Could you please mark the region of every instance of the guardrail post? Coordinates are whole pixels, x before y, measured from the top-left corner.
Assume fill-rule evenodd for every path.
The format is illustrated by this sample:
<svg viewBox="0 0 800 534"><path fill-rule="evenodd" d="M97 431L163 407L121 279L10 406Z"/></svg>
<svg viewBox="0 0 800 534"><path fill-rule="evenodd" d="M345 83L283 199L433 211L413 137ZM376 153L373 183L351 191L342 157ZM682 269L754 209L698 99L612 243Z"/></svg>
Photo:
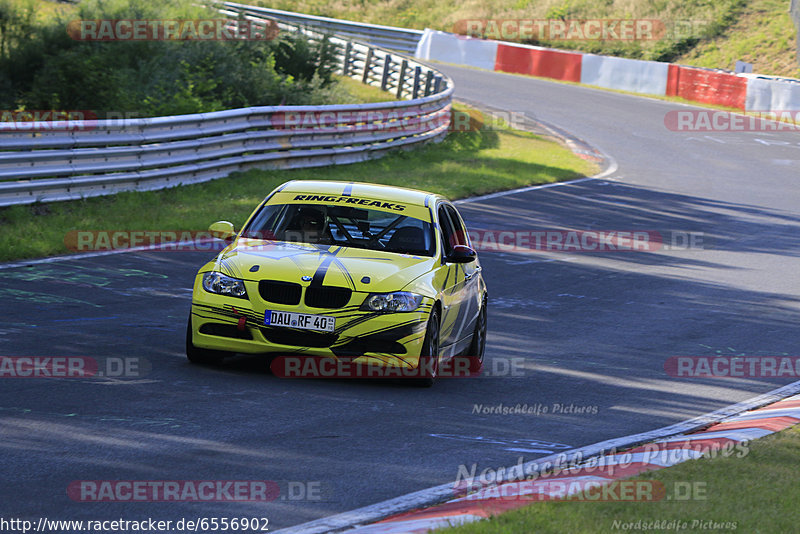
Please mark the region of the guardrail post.
<svg viewBox="0 0 800 534"><path fill-rule="evenodd" d="M431 93L431 87L433 80L433 72L430 70L428 70L426 78L424 93L424 96L428 97Z"/></svg>
<svg viewBox="0 0 800 534"><path fill-rule="evenodd" d="M405 74L408 67L408 61L404 59L401 64L400 72L399 73L397 90L396 95L398 99L402 98L403 87L404 87Z"/></svg>
<svg viewBox="0 0 800 534"><path fill-rule="evenodd" d="M387 89L391 66L392 59L390 54L386 54L384 61L383 72L381 82L381 90L387 91Z"/></svg>
<svg viewBox="0 0 800 534"><path fill-rule="evenodd" d="M418 98L419 90L419 85L421 74L421 66L416 66L414 70L414 76L412 94L412 99Z"/></svg>
<svg viewBox="0 0 800 534"><path fill-rule="evenodd" d="M365 60L364 70L362 78L362 84L368 84L369 80L368 78L369 76L371 65L373 53L373 48L370 47L367 52Z"/></svg>
<svg viewBox="0 0 800 534"><path fill-rule="evenodd" d="M434 93L436 93L440 92L441 88L442 80L443 82L442 76L438 75L436 77L435 75L434 89Z"/></svg>
<svg viewBox="0 0 800 534"><path fill-rule="evenodd" d="M352 41L347 41L345 48L344 54L343 71L343 76L348 76L350 68L350 57L352 49Z"/></svg>

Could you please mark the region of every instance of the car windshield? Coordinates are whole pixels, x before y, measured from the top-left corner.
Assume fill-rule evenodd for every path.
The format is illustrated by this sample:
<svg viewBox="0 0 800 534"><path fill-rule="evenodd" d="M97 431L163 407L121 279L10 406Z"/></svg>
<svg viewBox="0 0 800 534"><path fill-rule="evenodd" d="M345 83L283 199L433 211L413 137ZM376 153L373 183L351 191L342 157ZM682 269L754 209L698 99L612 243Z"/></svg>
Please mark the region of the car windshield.
<svg viewBox="0 0 800 534"><path fill-rule="evenodd" d="M242 233L243 237L326 245L337 245L413 255L434 256L434 245L431 222L401 214L386 211L338 205L314 204L273 204L264 206L251 221Z"/></svg>

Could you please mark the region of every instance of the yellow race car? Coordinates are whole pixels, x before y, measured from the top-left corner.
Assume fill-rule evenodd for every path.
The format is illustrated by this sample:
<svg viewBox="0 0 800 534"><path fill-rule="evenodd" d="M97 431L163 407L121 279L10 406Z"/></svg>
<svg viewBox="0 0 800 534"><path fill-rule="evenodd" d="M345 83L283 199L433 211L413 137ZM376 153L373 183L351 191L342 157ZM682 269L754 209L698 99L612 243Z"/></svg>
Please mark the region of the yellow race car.
<svg viewBox="0 0 800 534"><path fill-rule="evenodd" d="M237 235L231 222L215 222L209 229L217 237L231 242L216 258L202 267L196 275L186 339L186 355L192 363L214 363L234 353L279 355L288 366L291 358L316 358L350 365L368 363L371 369L400 369L423 385L431 385L454 356L466 356L481 366L485 348L487 317L487 292L475 250L471 246L466 228L454 205L441 196L417 190L371 184L322 181L290 181L275 189L254 211ZM352 372L354 367L331 367L334 376Z"/></svg>

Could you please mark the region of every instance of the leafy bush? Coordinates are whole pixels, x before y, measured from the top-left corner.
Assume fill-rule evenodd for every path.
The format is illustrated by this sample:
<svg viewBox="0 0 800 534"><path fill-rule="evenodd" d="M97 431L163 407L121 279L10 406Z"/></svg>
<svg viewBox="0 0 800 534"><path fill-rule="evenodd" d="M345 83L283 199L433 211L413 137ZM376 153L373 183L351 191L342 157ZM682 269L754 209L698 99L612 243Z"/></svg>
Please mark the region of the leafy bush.
<svg viewBox="0 0 800 534"><path fill-rule="evenodd" d="M0 1L0 109L35 109L92 110L100 116L119 115L149 116L192 113L251 106L322 103L330 93L334 66L329 43L312 44L302 36L282 33L275 40L193 41L80 41L72 39L66 31L69 20L59 17L43 22L35 22L30 12L16 2ZM221 19L220 14L182 0L94 0L78 4L76 20L115 19Z"/></svg>

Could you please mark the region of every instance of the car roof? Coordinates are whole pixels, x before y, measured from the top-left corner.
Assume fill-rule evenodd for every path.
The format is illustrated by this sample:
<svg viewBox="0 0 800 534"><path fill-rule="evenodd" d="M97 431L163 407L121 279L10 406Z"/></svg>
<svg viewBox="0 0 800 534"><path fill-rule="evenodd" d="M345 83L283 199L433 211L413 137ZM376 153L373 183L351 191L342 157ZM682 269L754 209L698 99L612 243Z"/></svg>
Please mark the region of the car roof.
<svg viewBox="0 0 800 534"><path fill-rule="evenodd" d="M429 192L394 186L357 182L331 181L299 180L286 183L279 187L275 192L298 193L325 195L344 195L356 197L361 197L378 200L388 200L413 205L423 206L434 205L437 199L444 199L440 196Z"/></svg>

